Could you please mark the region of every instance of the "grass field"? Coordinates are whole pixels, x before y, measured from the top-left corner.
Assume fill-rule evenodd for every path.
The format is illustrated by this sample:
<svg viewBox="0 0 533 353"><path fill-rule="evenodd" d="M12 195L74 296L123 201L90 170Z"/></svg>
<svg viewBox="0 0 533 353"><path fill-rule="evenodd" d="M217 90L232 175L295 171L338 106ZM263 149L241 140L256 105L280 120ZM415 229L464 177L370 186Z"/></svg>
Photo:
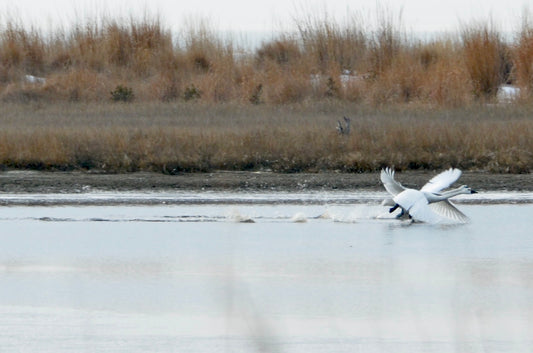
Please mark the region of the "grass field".
<svg viewBox="0 0 533 353"><path fill-rule="evenodd" d="M71 30L56 29L47 35L3 17L0 24L0 164L7 168L58 170L81 169L120 172L144 170L165 172L266 169L283 172L335 170L350 172L372 171L391 164L398 169L439 169L455 166L465 169L513 173L531 172L533 165L533 65L533 27L524 14L522 25L512 37L504 37L490 21L468 24L453 33L426 40L416 39L404 30L399 17L385 10L371 27L354 14L342 23L331 22L326 16L304 16L295 20L297 32L277 35L254 49L241 48L230 39L221 39L213 28L201 21L187 25L180 34L171 33L157 17L118 19L104 17L84 20L71 26ZM498 88L503 84L514 84L521 92L510 102L501 105L497 99ZM337 134L336 123L344 116L351 118L351 134Z"/></svg>
<svg viewBox="0 0 533 353"><path fill-rule="evenodd" d="M109 172L154 171L168 173L221 170L271 170L279 172L313 172L337 170L347 172L373 171L392 164L398 169L440 169L449 167L507 173L524 173L533 170L533 121L530 107L522 105L484 106L456 109L413 109L393 107L378 109L334 101L303 105L297 104L280 106L186 103L87 104L83 103L53 104L4 104L0 120L0 163L7 168L26 168L44 170L64 170L85 169ZM336 124L344 115L352 118L350 135L341 135L336 130Z"/></svg>

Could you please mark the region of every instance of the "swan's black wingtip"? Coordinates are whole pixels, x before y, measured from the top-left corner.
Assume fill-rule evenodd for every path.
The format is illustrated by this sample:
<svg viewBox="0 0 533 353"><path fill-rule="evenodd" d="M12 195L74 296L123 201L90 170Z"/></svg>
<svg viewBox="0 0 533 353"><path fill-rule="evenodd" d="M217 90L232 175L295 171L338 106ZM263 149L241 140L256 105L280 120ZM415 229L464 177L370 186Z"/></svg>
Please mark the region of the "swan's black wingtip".
<svg viewBox="0 0 533 353"><path fill-rule="evenodd" d="M476 190L471 190L471 194L479 193L476 191Z"/></svg>

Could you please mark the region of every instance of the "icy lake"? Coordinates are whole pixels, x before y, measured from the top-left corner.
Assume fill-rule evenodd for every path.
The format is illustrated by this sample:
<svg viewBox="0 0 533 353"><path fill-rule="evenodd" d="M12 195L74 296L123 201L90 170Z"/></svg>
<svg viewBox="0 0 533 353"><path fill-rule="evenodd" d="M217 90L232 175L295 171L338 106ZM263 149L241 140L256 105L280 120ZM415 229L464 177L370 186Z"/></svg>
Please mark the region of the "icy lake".
<svg viewBox="0 0 533 353"><path fill-rule="evenodd" d="M482 193L456 198L458 207L472 219L468 224L411 224L391 218L379 203L386 194L379 192L233 193L199 192L154 193L0 194L0 352L186 352L190 353L233 352L532 352L533 338L533 193Z"/></svg>

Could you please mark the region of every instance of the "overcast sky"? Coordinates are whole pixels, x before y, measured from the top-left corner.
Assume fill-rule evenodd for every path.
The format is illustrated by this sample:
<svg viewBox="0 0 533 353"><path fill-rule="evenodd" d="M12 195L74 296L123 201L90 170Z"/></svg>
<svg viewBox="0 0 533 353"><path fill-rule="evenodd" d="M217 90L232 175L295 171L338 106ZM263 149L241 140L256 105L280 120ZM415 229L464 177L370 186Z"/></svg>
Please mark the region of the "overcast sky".
<svg viewBox="0 0 533 353"><path fill-rule="evenodd" d="M374 16L377 1L371 0L241 0L113 0L0 0L0 10L5 18L6 14L40 26L56 25L67 22L73 23L75 18L105 13L114 16L137 14L147 9L150 13L158 13L169 27L176 28L186 18L208 18L217 29L240 31L273 31L287 28L293 23L292 18L311 13L327 13L332 17L340 18L347 13L358 12L366 18ZM512 30L517 28L526 5L533 2L524 0L383 0L378 2L391 10L396 14L402 13L403 24L408 30L424 32L457 30L460 22L466 22L476 19L486 19L490 17L505 30Z"/></svg>

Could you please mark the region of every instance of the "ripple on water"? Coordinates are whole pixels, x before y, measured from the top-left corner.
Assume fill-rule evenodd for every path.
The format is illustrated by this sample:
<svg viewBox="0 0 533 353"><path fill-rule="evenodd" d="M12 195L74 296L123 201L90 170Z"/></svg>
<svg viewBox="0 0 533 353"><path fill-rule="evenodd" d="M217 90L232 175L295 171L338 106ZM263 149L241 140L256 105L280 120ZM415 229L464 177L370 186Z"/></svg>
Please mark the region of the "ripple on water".
<svg viewBox="0 0 533 353"><path fill-rule="evenodd" d="M107 192L91 191L83 193L61 194L0 194L0 204L7 206L19 205L38 206L85 205L208 205L212 204L235 205L243 205L250 204L254 205L301 204L311 205L338 204L362 204L381 203L389 194L381 191L355 190L353 191L322 191L300 192L201 192L192 191L160 192ZM473 195L459 195L453 199L455 203L474 204L505 204L533 203L533 192L507 192L483 192Z"/></svg>

